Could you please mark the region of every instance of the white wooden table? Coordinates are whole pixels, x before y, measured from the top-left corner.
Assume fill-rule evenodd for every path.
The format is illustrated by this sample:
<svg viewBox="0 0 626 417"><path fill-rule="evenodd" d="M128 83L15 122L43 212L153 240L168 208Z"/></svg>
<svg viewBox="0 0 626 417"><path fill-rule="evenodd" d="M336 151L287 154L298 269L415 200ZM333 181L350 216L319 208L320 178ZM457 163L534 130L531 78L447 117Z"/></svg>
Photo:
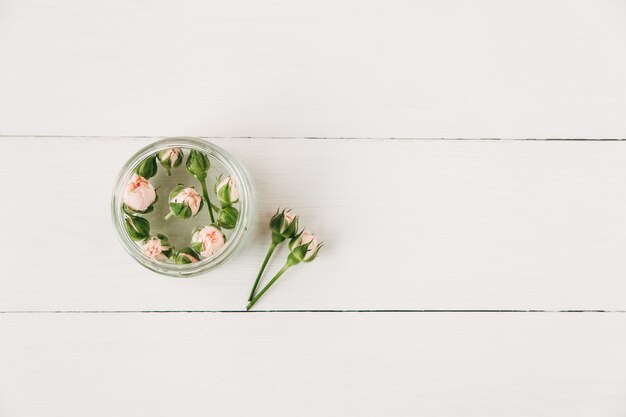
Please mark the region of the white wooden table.
<svg viewBox="0 0 626 417"><path fill-rule="evenodd" d="M626 2L619 0L473 0L172 1L0 0L0 179L0 252L5 256L0 275L0 411L2 417L174 416L626 416L626 185L626 133ZM185 280L160 277L136 264L117 243L109 216L110 193L116 172L131 153L155 139L176 135L203 136L232 152L252 174L258 211L248 244L228 265L206 276ZM277 206L291 206L327 244L319 259L286 274L251 313L244 313L245 300L268 243L267 220ZM286 253L283 249L269 268L275 270Z"/></svg>

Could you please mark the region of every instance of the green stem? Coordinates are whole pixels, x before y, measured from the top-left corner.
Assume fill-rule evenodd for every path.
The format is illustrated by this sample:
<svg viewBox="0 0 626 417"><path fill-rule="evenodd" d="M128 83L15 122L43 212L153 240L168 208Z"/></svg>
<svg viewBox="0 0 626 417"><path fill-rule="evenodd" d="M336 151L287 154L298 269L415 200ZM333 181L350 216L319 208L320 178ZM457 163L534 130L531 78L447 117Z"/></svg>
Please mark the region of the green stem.
<svg viewBox="0 0 626 417"><path fill-rule="evenodd" d="M204 198L206 202L210 217L212 223L215 223L212 204L210 200L206 184L206 180L205 178L200 181Z"/></svg>
<svg viewBox="0 0 626 417"><path fill-rule="evenodd" d="M165 220L169 220L169 218L170 218L175 214L171 211L165 216Z"/></svg>
<svg viewBox="0 0 626 417"><path fill-rule="evenodd" d="M248 301L252 301L253 297L254 298L257 287L260 281L260 279L267 264L277 245L275 242L272 242L266 255L255 281L248 299Z"/></svg>
<svg viewBox="0 0 626 417"><path fill-rule="evenodd" d="M274 277L252 300L252 301L247 305L246 310L250 310L256 303L265 293L278 279L281 275L289 269L292 265L288 262L282 268Z"/></svg>

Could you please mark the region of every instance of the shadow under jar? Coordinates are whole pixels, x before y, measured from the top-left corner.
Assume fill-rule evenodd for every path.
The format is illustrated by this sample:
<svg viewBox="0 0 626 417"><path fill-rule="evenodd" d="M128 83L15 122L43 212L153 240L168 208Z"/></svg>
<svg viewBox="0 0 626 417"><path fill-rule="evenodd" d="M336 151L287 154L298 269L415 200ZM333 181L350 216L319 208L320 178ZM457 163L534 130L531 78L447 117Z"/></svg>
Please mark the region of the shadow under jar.
<svg viewBox="0 0 626 417"><path fill-rule="evenodd" d="M172 137L155 142L141 149L128 160L119 173L114 186L111 209L113 222L119 239L126 251L143 266L158 273L178 277L188 277L207 272L227 262L242 244L252 219L252 194L249 180L243 167L223 149L207 141L189 137ZM171 215L170 194L181 183L185 189L192 188L202 197L202 207L187 218L183 215ZM214 253L204 252L205 256L200 255L201 245L196 237L195 245L198 250L189 252L200 256L187 256L185 248L192 248L192 236L195 231L212 225L204 231L218 229L224 235L224 244ZM192 151L205 155L209 163L205 181L208 199L214 208L212 221L200 181L186 167L189 156ZM238 198L236 202L221 203L215 188L221 179L223 185L226 177L231 177ZM143 164L158 155L162 155L169 149L180 149L183 153L177 155L175 161L156 159L156 171L152 162L146 170ZM146 210L140 206L143 198L152 199L156 193L156 201ZM233 208L239 214L236 223L220 222L219 217L232 219ZM128 198L129 193L139 192L132 201ZM188 263L176 263L181 260L196 258ZM137 170L146 174L147 178L137 176ZM141 194L142 189L135 188L145 186L145 193Z"/></svg>

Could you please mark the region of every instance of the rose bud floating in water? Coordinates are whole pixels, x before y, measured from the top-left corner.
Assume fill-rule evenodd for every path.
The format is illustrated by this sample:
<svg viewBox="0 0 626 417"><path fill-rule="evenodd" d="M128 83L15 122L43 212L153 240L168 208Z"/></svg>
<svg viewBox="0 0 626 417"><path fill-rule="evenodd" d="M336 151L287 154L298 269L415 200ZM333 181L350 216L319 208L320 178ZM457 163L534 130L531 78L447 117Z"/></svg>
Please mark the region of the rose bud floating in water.
<svg viewBox="0 0 626 417"><path fill-rule="evenodd" d="M146 158L139 164L135 170L135 174L148 179L154 176L157 172L157 156L153 155Z"/></svg>
<svg viewBox="0 0 626 417"><path fill-rule="evenodd" d="M172 254L173 250L168 238L165 235L159 234L155 237L151 237L143 244L142 249L145 254L151 258L161 261L166 260Z"/></svg>
<svg viewBox="0 0 626 417"><path fill-rule="evenodd" d="M304 230L292 238L289 245L290 253L285 264L277 274L269 282L250 302L245 309L249 310L278 279L282 275L291 267L303 262L307 263L313 261L316 257L323 245L324 244L319 244L316 238L311 232Z"/></svg>
<svg viewBox="0 0 626 417"><path fill-rule="evenodd" d="M153 205L157 200L157 194L152 184L145 178L135 174L128 183L124 195L123 200L125 207L131 211L141 213L146 213L152 211Z"/></svg>
<svg viewBox="0 0 626 417"><path fill-rule="evenodd" d="M225 243L225 237L220 229L212 225L208 225L203 227L200 226L194 229L191 241L192 243L191 247L203 257L207 258L219 252L223 247Z"/></svg>
<svg viewBox="0 0 626 417"><path fill-rule="evenodd" d="M200 257L196 251L188 247L186 247L179 250L173 257L176 264L186 264L199 262Z"/></svg>
<svg viewBox="0 0 626 417"><path fill-rule="evenodd" d="M183 157L183 152L181 148L169 148L159 152L157 156L161 164L166 170L168 176L171 175L171 169L177 167L181 164Z"/></svg>
<svg viewBox="0 0 626 417"><path fill-rule="evenodd" d="M291 214L289 210L277 210L276 214L270 219L269 226L271 233L272 233L270 246L253 285L248 301L252 301L259 283L260 279L267 264L277 246L285 240L293 237L296 235L298 227L298 217Z"/></svg>
<svg viewBox="0 0 626 417"><path fill-rule="evenodd" d="M137 216L129 215L125 215L125 224L126 230L131 239L135 241L140 241L144 240L148 238L150 233L150 225L147 219Z"/></svg>
<svg viewBox="0 0 626 417"><path fill-rule="evenodd" d="M198 192L192 187L186 187L182 184L178 184L178 186L170 193L169 198L170 213L167 214L165 218L167 220L174 215L186 219L191 217L197 215L203 204L202 198Z"/></svg>
<svg viewBox="0 0 626 417"><path fill-rule="evenodd" d="M219 226L225 229L234 229L238 221L239 213L237 209L231 206L228 206L221 209L218 214L218 222Z"/></svg>
<svg viewBox="0 0 626 417"><path fill-rule="evenodd" d="M215 192L223 208L238 202L239 198L239 194L235 184L234 180L230 175L222 179L221 176L217 178L217 183L215 187Z"/></svg>
<svg viewBox="0 0 626 417"><path fill-rule="evenodd" d="M208 158L205 154L195 150L191 150L187 159L186 164L187 171L195 177L200 182L202 189L202 194L207 204L207 208L210 216L211 222L215 223L215 220L213 212L213 207L211 203L206 184L206 177L210 166L210 162Z"/></svg>

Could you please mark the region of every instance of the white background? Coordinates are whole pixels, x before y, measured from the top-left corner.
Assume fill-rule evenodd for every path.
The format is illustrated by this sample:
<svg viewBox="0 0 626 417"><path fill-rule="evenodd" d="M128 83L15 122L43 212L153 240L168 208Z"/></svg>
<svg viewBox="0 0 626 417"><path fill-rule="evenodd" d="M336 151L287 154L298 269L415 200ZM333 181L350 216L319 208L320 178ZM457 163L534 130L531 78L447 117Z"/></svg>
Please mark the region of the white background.
<svg viewBox="0 0 626 417"><path fill-rule="evenodd" d="M0 252L6 257L0 276L0 416L163 416L624 416L626 412L626 145L626 3L620 0L330 1L102 1L0 0ZM245 165L253 180L258 212L246 247L222 269L188 281L157 276L134 262L118 245L109 216L110 193L117 170L133 152L156 139L174 135L200 136L227 149ZM293 268L259 303L256 312L244 313L245 300L268 243L267 221L277 206L290 206L328 244L314 263ZM283 249L269 267L274 272L287 254Z"/></svg>

